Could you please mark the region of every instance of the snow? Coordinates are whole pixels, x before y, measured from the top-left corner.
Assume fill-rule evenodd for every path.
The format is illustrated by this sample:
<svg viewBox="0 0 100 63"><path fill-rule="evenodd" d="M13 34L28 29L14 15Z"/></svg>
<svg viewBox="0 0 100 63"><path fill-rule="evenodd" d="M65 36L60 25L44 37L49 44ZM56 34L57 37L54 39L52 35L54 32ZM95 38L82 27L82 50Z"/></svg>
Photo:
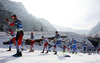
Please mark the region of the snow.
<svg viewBox="0 0 100 63"><path fill-rule="evenodd" d="M34 47L35 51L33 52L29 52L29 50L21 52L23 53L23 56L21 57L16 58L11 56L16 53L16 50L14 45L12 45L12 51L5 51L8 49L8 45L3 45L2 42L7 41L11 38L10 37L6 35L2 35L4 36L0 36L0 63L100 63L100 55L98 54L96 54L92 53L91 55L85 54L78 52L77 54L73 54L68 52L64 53L62 53L60 48L58 48L57 56L56 54L55 56L53 51L52 53L52 51L47 54L44 53L44 54L41 53L42 51L43 46L34 45ZM72 57L63 57L66 55L70 55Z"/></svg>
<svg viewBox="0 0 100 63"><path fill-rule="evenodd" d="M7 49L5 48L0 48L0 62L3 63L100 63L100 58L99 60L100 56L100 55L96 54L88 55L89 54L84 54L80 53L76 54L67 53L61 54L61 52L58 52L58 55L54 55L53 56L54 52L49 52L48 54L44 54L40 53L42 51L40 50L36 50L33 52L23 51L23 56L18 58L12 57L12 53L13 54L17 51L14 49L13 48L11 52L6 52ZM64 57L64 55L69 55L72 57Z"/></svg>

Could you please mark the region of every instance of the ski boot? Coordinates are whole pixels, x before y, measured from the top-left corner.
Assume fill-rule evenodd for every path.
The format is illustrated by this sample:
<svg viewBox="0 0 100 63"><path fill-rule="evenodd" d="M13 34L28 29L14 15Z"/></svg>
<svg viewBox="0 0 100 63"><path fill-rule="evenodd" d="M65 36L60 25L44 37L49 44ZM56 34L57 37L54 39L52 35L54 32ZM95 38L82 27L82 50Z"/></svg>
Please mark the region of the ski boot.
<svg viewBox="0 0 100 63"><path fill-rule="evenodd" d="M11 49L10 49L6 51L11 51Z"/></svg>
<svg viewBox="0 0 100 63"><path fill-rule="evenodd" d="M77 54L77 52L74 53Z"/></svg>
<svg viewBox="0 0 100 63"><path fill-rule="evenodd" d="M48 53L48 49L47 52L45 53Z"/></svg>
<svg viewBox="0 0 100 63"><path fill-rule="evenodd" d="M52 51L55 52L55 50Z"/></svg>
<svg viewBox="0 0 100 63"><path fill-rule="evenodd" d="M17 53L11 56L17 57L18 55L18 53Z"/></svg>
<svg viewBox="0 0 100 63"><path fill-rule="evenodd" d="M30 50L29 52L34 52L34 50Z"/></svg>
<svg viewBox="0 0 100 63"><path fill-rule="evenodd" d="M15 57L21 57L22 55L22 53L20 52L13 55Z"/></svg>
<svg viewBox="0 0 100 63"><path fill-rule="evenodd" d="M55 52L54 55L57 55L57 52Z"/></svg>
<svg viewBox="0 0 100 63"><path fill-rule="evenodd" d="M44 49L43 51L40 53L44 53Z"/></svg>
<svg viewBox="0 0 100 63"><path fill-rule="evenodd" d="M22 55L22 53L20 51L18 54L18 57L21 57Z"/></svg>
<svg viewBox="0 0 100 63"><path fill-rule="evenodd" d="M64 53L67 51L63 50L63 54Z"/></svg>
<svg viewBox="0 0 100 63"><path fill-rule="evenodd" d="M32 52L32 50L28 51L31 52Z"/></svg>
<svg viewBox="0 0 100 63"><path fill-rule="evenodd" d="M74 52L71 53L74 54Z"/></svg>

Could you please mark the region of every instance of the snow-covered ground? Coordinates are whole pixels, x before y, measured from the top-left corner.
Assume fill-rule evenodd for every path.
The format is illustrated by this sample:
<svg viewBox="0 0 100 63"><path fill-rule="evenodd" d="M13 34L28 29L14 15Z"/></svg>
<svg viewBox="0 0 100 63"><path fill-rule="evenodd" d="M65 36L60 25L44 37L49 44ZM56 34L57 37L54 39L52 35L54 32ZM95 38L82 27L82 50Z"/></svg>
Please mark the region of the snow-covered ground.
<svg viewBox="0 0 100 63"><path fill-rule="evenodd" d="M12 57L12 55L16 53L16 50L14 45L12 45L12 51L8 52L9 51L5 51L8 49L8 45L3 45L2 41L3 42L8 40L11 38L9 36L3 35L4 36L0 36L0 63L100 63L100 55L98 54L90 54L92 55L84 54L79 52L76 54L72 54L67 52L62 54L61 50L62 49L58 48L58 54L56 55L55 56L53 51L52 53L52 51L47 54L44 54L40 53L42 50L42 46L34 45L34 47L35 51L33 52L29 52L29 50L21 52L23 53L23 56L18 58ZM72 57L63 57L66 55L70 55Z"/></svg>
<svg viewBox="0 0 100 63"><path fill-rule="evenodd" d="M54 52L49 52L48 54L44 54L46 55L39 53L42 51L40 50L36 50L33 52L23 51L23 56L18 58L12 57L12 54L15 54L16 50L14 49L13 48L11 52L7 52L6 50L8 49L4 48L0 48L0 63L100 63L100 55L98 54L91 54L93 55L84 54L80 53L76 54L67 53L61 54L61 52L58 52L58 55L54 55L53 56ZM69 55L72 57L64 57L64 55Z"/></svg>

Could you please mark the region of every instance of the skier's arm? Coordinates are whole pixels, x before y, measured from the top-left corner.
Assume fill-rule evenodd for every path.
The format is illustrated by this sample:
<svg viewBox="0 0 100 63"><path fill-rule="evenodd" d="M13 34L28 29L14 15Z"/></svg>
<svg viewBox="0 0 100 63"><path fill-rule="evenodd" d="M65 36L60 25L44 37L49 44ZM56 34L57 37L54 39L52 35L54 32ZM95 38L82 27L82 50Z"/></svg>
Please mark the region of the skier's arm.
<svg viewBox="0 0 100 63"><path fill-rule="evenodd" d="M9 24L10 26L14 26L14 22L12 23L11 24L7 18L6 20Z"/></svg>
<svg viewBox="0 0 100 63"><path fill-rule="evenodd" d="M75 42L77 45L76 39Z"/></svg>
<svg viewBox="0 0 100 63"><path fill-rule="evenodd" d="M8 22L10 26L14 26L14 22L12 23Z"/></svg>
<svg viewBox="0 0 100 63"><path fill-rule="evenodd" d="M11 32L8 32L6 33L11 35Z"/></svg>

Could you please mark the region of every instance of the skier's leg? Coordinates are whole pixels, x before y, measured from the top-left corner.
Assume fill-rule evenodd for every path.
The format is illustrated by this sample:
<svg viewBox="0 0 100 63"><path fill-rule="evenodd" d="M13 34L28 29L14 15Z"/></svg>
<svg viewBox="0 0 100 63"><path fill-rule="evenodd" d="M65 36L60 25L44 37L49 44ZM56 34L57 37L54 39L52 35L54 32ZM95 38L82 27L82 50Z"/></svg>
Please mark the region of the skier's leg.
<svg viewBox="0 0 100 63"><path fill-rule="evenodd" d="M45 47L46 42L43 47L43 51L40 53L44 53Z"/></svg>
<svg viewBox="0 0 100 63"><path fill-rule="evenodd" d="M19 57L22 56L22 52L21 45L23 37L23 31L20 31L20 36L18 38L18 49L19 47L18 51L19 49L19 54L18 55Z"/></svg>
<svg viewBox="0 0 100 63"><path fill-rule="evenodd" d="M56 43L56 47L55 51L57 52L58 43Z"/></svg>
<svg viewBox="0 0 100 63"><path fill-rule="evenodd" d="M47 53L46 51L47 54L48 52L48 41L45 46L46 46Z"/></svg>
<svg viewBox="0 0 100 63"><path fill-rule="evenodd" d="M53 52L55 52L56 46L55 44L54 47Z"/></svg>
<svg viewBox="0 0 100 63"><path fill-rule="evenodd" d="M85 51L84 51L86 54L86 48L85 46Z"/></svg>
<svg viewBox="0 0 100 63"><path fill-rule="evenodd" d="M74 47L75 49L75 53L76 51L76 45Z"/></svg>
<svg viewBox="0 0 100 63"><path fill-rule="evenodd" d="M11 51L11 50L12 38L9 43L9 50L6 51Z"/></svg>
<svg viewBox="0 0 100 63"><path fill-rule="evenodd" d="M50 50L51 46L52 45L48 44L48 50Z"/></svg>
<svg viewBox="0 0 100 63"><path fill-rule="evenodd" d="M61 41L59 41L60 46L64 51L64 48L62 46Z"/></svg>
<svg viewBox="0 0 100 63"><path fill-rule="evenodd" d="M56 46L55 53L54 53L56 56L57 52L58 42L57 41Z"/></svg>
<svg viewBox="0 0 100 63"><path fill-rule="evenodd" d="M32 42L31 40L30 47L30 51L28 52L32 52Z"/></svg>
<svg viewBox="0 0 100 63"><path fill-rule="evenodd" d="M20 46L21 48L21 44L23 37L24 34L23 31L19 31L18 33L17 31L16 40L16 47L17 53L14 55L21 57L19 56L23 56L22 55L21 51L22 53Z"/></svg>
<svg viewBox="0 0 100 63"><path fill-rule="evenodd" d="M33 46L35 42L36 41L31 41L31 49L33 53L34 51L34 46Z"/></svg>
<svg viewBox="0 0 100 63"><path fill-rule="evenodd" d="M75 47L75 53L77 54L76 44Z"/></svg>
<svg viewBox="0 0 100 63"><path fill-rule="evenodd" d="M73 53L74 51L74 44L73 46Z"/></svg>
<svg viewBox="0 0 100 63"><path fill-rule="evenodd" d="M14 36L12 39L13 44L16 46L16 42L15 44L16 41L16 38Z"/></svg>

